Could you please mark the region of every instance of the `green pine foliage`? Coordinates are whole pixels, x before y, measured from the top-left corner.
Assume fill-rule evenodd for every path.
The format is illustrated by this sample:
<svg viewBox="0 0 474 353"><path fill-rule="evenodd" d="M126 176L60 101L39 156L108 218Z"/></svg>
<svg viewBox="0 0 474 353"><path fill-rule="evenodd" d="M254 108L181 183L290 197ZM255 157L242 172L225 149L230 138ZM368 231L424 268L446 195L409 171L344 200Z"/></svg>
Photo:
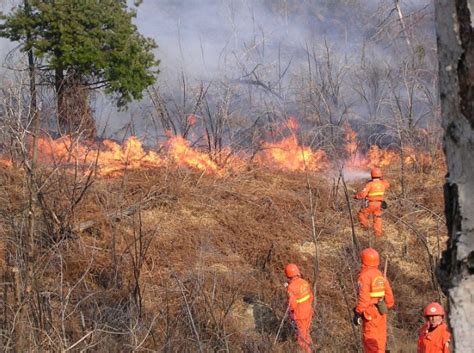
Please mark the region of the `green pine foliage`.
<svg viewBox="0 0 474 353"><path fill-rule="evenodd" d="M142 36L132 22L136 13L127 7L127 0L45 0L29 0L2 18L3 22L0 26L0 36L20 42L24 51L32 49L36 57L43 60L40 69L53 72L55 76L64 76L68 73L74 73L74 77L80 77L81 83L93 89L104 88L106 93L114 97L118 106L122 107L132 100L141 98L143 90L155 82L159 61L155 59L152 50L157 47L153 39Z"/></svg>

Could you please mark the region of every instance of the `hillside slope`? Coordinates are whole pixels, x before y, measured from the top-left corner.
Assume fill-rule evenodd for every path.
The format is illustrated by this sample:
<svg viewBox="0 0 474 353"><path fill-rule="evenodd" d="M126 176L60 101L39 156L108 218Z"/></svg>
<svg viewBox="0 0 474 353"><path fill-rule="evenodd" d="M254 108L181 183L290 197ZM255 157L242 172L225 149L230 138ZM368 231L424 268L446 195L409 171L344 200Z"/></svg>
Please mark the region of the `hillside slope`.
<svg viewBox="0 0 474 353"><path fill-rule="evenodd" d="M216 177L170 167L126 172L123 176L112 178L95 178L89 186L87 179L62 170L51 175L45 169L41 214L36 235L37 253L34 269L44 331L15 339L43 350L57 347L101 351L138 351L191 352L197 351L264 352L286 352L295 350L290 327L286 322L279 333L278 341L274 342L285 310L284 265L291 261L301 266L304 277L314 283L316 296L312 336L323 352L354 352L360 347L359 331L351 326L350 321L356 298L356 278L358 270L358 252L353 242L350 218L342 181L323 173L286 173L265 169L250 169L236 175ZM432 269L445 245L442 188L443 170L432 170L425 173L415 170L405 171L405 198L401 197L400 170L395 166L386 173L393 186L388 193L389 208L384 216L385 237L377 242L359 228L355 216L360 204L350 198L356 235L361 248L372 244L388 262L388 277L392 283L397 303L390 315L389 345L393 351L412 351L416 341L416 332L421 323L421 312L427 302L443 299L432 274ZM22 171L11 168L1 170L2 268L5 278L20 282L11 266L21 234L22 214L27 198L26 187L20 183ZM6 290L5 323L21 311L14 284ZM28 331L32 316L21 315L9 328L19 333ZM363 180L348 183L349 192L362 186Z"/></svg>

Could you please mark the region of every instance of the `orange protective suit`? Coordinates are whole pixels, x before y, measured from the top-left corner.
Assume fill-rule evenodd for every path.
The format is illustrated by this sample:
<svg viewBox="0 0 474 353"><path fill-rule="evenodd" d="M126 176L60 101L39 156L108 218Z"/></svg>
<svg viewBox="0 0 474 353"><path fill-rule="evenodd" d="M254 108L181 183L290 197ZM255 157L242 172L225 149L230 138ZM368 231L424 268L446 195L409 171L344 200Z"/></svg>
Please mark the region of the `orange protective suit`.
<svg viewBox="0 0 474 353"><path fill-rule="evenodd" d="M449 347L451 335L447 326L444 322L434 328L434 330L430 331L430 323L426 322L419 331L418 346L417 353L449 353L450 351Z"/></svg>
<svg viewBox="0 0 474 353"><path fill-rule="evenodd" d="M363 340L364 351L367 353L385 353L387 326L387 314L381 314L375 305L383 298L385 302L388 309L394 306L394 298L392 290L388 280L384 278L382 273L375 267L362 265L362 268L358 278L358 288L359 286L358 301L355 310L362 316Z"/></svg>
<svg viewBox="0 0 474 353"><path fill-rule="evenodd" d="M356 199L367 199L368 203L366 207L364 207L358 212L357 216L360 223L364 229L368 229L370 226L368 216L373 215L373 225L375 236L379 237L382 236L382 214L383 212L381 207L385 192L389 187L389 183L383 179L376 178L366 184L363 190L354 195Z"/></svg>
<svg viewBox="0 0 474 353"><path fill-rule="evenodd" d="M313 313L313 309L312 305L313 301L313 295L309 283L305 280L299 277L295 277L290 280L287 289L289 310L291 319L293 320L296 325L296 335L297 341L304 352L311 352L312 338L311 340L310 331Z"/></svg>

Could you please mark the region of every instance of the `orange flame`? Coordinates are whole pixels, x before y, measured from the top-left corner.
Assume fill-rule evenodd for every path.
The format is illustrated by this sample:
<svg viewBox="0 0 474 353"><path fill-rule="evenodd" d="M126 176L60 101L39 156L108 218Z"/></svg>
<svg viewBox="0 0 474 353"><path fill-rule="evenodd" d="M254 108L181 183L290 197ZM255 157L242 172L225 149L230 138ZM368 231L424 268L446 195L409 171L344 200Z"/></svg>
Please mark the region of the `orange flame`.
<svg viewBox="0 0 474 353"><path fill-rule="evenodd" d="M192 126L192 125L196 124L197 120L197 118L194 114L190 114L189 116L188 114L187 120L188 124Z"/></svg>
<svg viewBox="0 0 474 353"><path fill-rule="evenodd" d="M410 165L415 165L420 167L423 169L427 169L431 167L435 164L433 160L433 156L428 153L415 150L415 148L411 147L407 147L403 149L404 160L405 164ZM442 161L439 165L443 165Z"/></svg>
<svg viewBox="0 0 474 353"><path fill-rule="evenodd" d="M371 168L374 167L384 167L389 166L399 160L399 156L395 151L386 149L381 149L375 145L371 145L369 150L367 156L368 161L367 166Z"/></svg>
<svg viewBox="0 0 474 353"><path fill-rule="evenodd" d="M262 164L269 165L273 167L288 171L299 171L310 170L314 171L322 169L326 166L326 156L325 152L320 150L316 151L312 151L309 147L301 146L298 143L295 132L299 127L297 120L293 117L289 117L286 125L287 129L291 132L290 136L285 138L278 142L273 143L269 142L262 142L262 150L257 154L255 159L257 163Z"/></svg>
<svg viewBox="0 0 474 353"><path fill-rule="evenodd" d="M354 131L352 129L348 123L347 122L344 126L346 142L346 150L351 160L355 158L359 143L358 144L357 137L357 133Z"/></svg>
<svg viewBox="0 0 474 353"><path fill-rule="evenodd" d="M263 150L257 156L256 160L262 164L267 164L288 171L319 170L326 166L325 159L326 156L324 151L312 151L309 147L299 146L296 137L293 135L275 143L264 142L262 145Z"/></svg>
<svg viewBox="0 0 474 353"><path fill-rule="evenodd" d="M164 162L158 155L158 154L152 151L145 152L140 141L135 137L133 136L126 140L123 146L121 146L114 142L106 139L103 144L107 147L107 150L100 152L98 156L98 164L100 168L99 173L101 175L108 175L115 174L125 169L134 170L145 168L154 168L162 166Z"/></svg>
<svg viewBox="0 0 474 353"><path fill-rule="evenodd" d="M85 169L96 167L98 175L107 176L120 174L124 169L133 170L144 168L159 167L164 163L154 151L145 152L140 141L135 137L132 136L121 146L114 141L108 140L103 141L104 148L94 145L86 145L72 141L69 137L65 137L55 140L47 138L42 138L38 142L39 159L44 163L73 163L78 164Z"/></svg>
<svg viewBox="0 0 474 353"><path fill-rule="evenodd" d="M222 171L216 163L210 159L208 155L195 150L190 147L188 142L183 138L179 136L175 136L170 139L168 143L170 156L176 161L178 165L195 169L205 172L209 172L214 173L218 175L222 175Z"/></svg>
<svg viewBox="0 0 474 353"><path fill-rule="evenodd" d="M289 130L294 131L298 130L299 126L298 122L297 122L296 118L292 117L289 117L287 122L287 126Z"/></svg>
<svg viewBox="0 0 474 353"><path fill-rule="evenodd" d="M11 160L7 159L0 158L0 165L2 165L4 167L9 168L13 166L13 164Z"/></svg>
<svg viewBox="0 0 474 353"><path fill-rule="evenodd" d="M102 144L86 143L81 143L66 136L55 140L48 138L42 138L38 140L38 161L43 164L58 165L73 165L84 171L93 170L100 176L114 176L122 174L126 170L134 170L148 168L157 168L163 166L167 160L173 160L180 166L220 176L227 172L236 172L245 168L243 156L233 153L230 148L223 148L219 154L214 153L214 160L210 155L192 148L183 137L175 136L170 136L167 144L168 159L153 151L145 151L139 139L133 136L126 140L123 145L110 140L104 140ZM298 128L298 124L295 118L290 117L286 123L276 128L282 133L290 131L290 136L276 142L262 142L262 150L254 157L257 163L288 171L321 170L328 167L326 152L299 145L295 132ZM349 157L345 167L358 168L387 167L396 163L400 163L401 152L390 149L382 149L375 145L371 146L365 156L359 150L359 143L356 134L347 123L344 127L346 140L345 149ZM426 152L417 150L413 147L404 147L403 152L403 162L408 165L425 170L433 167L434 163L433 159L439 155L434 152L430 154ZM7 158L0 156L0 166L10 167L14 164ZM189 115L190 123L194 123L194 115ZM445 164L441 163L436 163L436 166ZM225 169L219 165L226 165ZM215 163L217 159L220 164Z"/></svg>
<svg viewBox="0 0 474 353"><path fill-rule="evenodd" d="M400 162L401 155L400 152L390 149L382 149L375 145L371 145L365 157L357 156L357 158L349 163L349 166L354 167L366 167L370 168L375 167L387 167ZM418 151L412 147L405 147L403 150L403 160L406 166L417 166L426 169L433 166L433 157L427 153L422 151Z"/></svg>

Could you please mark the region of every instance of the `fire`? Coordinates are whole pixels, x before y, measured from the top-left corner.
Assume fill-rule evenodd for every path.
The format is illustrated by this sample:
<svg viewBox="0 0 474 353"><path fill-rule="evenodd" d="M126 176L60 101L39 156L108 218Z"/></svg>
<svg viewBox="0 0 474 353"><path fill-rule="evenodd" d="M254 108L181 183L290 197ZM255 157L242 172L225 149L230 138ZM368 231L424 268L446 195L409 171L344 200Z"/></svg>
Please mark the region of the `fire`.
<svg viewBox="0 0 474 353"><path fill-rule="evenodd" d="M87 145L72 140L68 137L64 137L54 140L47 138L43 138L38 141L39 160L46 164L73 163L80 166L84 169L96 169L97 174L104 176L120 174L124 169L133 170L143 168L158 167L165 164L154 151L145 152L140 141L133 136L126 140L122 146L111 140L103 140L103 147L96 145Z"/></svg>
<svg viewBox="0 0 474 353"><path fill-rule="evenodd" d="M399 155L394 151L386 149L381 149L375 145L371 145L367 154L368 161L367 166L371 168L374 167L384 167L389 166L399 160Z"/></svg>
<svg viewBox="0 0 474 353"><path fill-rule="evenodd" d="M354 131L352 129L348 123L347 122L344 126L346 142L346 146L345 147L350 159L352 160L356 157L356 153L358 149L358 145L359 145L357 138L357 133Z"/></svg>
<svg viewBox="0 0 474 353"><path fill-rule="evenodd" d="M423 169L427 169L431 167L435 164L433 160L433 156L428 153L424 152L417 151L414 147L407 147L403 150L404 160L405 164L417 166ZM442 161L438 165L443 165Z"/></svg>
<svg viewBox="0 0 474 353"><path fill-rule="evenodd" d="M135 170L149 168L160 168L170 161L174 161L179 166L219 176L232 172L239 172L245 168L247 156L233 152L229 147L224 147L219 153L215 152L212 156L191 147L187 140L179 136L169 136L168 141L164 144L163 153L144 149L142 143L138 138L133 136L129 138L122 144L109 140L105 140L100 143L82 142L76 141L67 136L55 140L48 138L42 138L38 140L38 161L44 165L61 166L65 168L75 167L84 172L93 170L97 175L106 176L115 176L120 175L126 170ZM276 142L261 142L262 149L255 155L255 161L260 164L291 172L308 170L315 171L327 168L328 164L325 152L321 150L314 150L299 143L296 132L298 124L295 118L290 117L286 123L275 127L279 134L287 133L289 135ZM347 158L345 167L357 169L368 169L374 167L388 167L393 164L399 163L402 157L405 165L424 170L443 164L433 161L439 154L420 151L412 147L405 147L402 154L399 150L387 149L382 149L375 145L371 146L366 154L361 153L357 135L348 124L344 126L346 142L344 146ZM13 167L11 159L0 157L0 166L7 167ZM190 124L196 123L194 115L190 115L188 119Z"/></svg>
<svg viewBox="0 0 474 353"><path fill-rule="evenodd" d="M390 149L382 149L375 145L371 145L366 155L367 156L356 155L356 158L351 159L347 166L351 167L360 168L385 167L388 167L394 164L399 163L402 157L402 154L398 151ZM424 170L431 168L434 165L432 156L426 152L418 151L412 147L403 147L403 161L406 166L416 167L420 167Z"/></svg>
<svg viewBox="0 0 474 353"><path fill-rule="evenodd" d="M13 166L13 164L11 160L0 158L0 165L2 165L4 167L8 168Z"/></svg>
<svg viewBox="0 0 474 353"><path fill-rule="evenodd" d="M296 119L290 117L287 122L287 128L291 131L291 135L275 143L265 142L262 143L262 151L259 152L256 157L256 161L261 164L271 165L273 167L288 171L318 170L323 169L326 165L326 156L325 152L321 150L313 151L311 148L299 145L294 131L299 128Z"/></svg>
<svg viewBox="0 0 474 353"><path fill-rule="evenodd" d="M287 122L287 126L289 130L293 132L297 130L299 127L299 125L295 117L289 117Z"/></svg>
<svg viewBox="0 0 474 353"><path fill-rule="evenodd" d="M309 147L299 146L295 136L291 136L275 143L269 143L265 142L261 145L263 149L257 157L257 161L263 164L267 164L285 170L290 171L317 170L322 169L325 165L325 158L326 156L324 151L312 151Z"/></svg>
<svg viewBox="0 0 474 353"><path fill-rule="evenodd" d="M348 155L348 159L346 162L346 167L353 168L363 168L382 167L386 167L400 159L395 151L387 149L381 149L376 145L371 145L365 156L359 150L359 145L357 133L353 131L349 124L344 125L346 143L345 144L345 149Z"/></svg>
<svg viewBox="0 0 474 353"><path fill-rule="evenodd" d="M189 116L188 114L187 121L190 126L191 124L191 126L196 124L197 120L197 119L196 115L192 114L190 114Z"/></svg>
<svg viewBox="0 0 474 353"><path fill-rule="evenodd" d="M121 146L114 142L109 140L103 142L106 147L106 150L99 152L98 157L99 175L108 175L115 174L125 169L134 170L145 168L156 168L164 165L164 161L158 156L158 154L152 151L145 152L141 143L136 137L132 136Z"/></svg>
<svg viewBox="0 0 474 353"><path fill-rule="evenodd" d="M135 170L147 168L157 168L165 165L165 160L153 151L145 151L140 140L136 137L132 136L121 145L111 140L104 140L101 145L95 144L86 144L74 141L69 137L64 137L54 140L50 138L42 138L38 140L38 160L44 165L71 165L78 166L84 171L94 169L99 176L112 176L119 175L125 170ZM223 171L219 167L207 154L194 150L184 138L176 136L168 140L168 153L170 158L175 161L178 165L205 172L222 175ZM0 159L0 163L10 167L11 163L5 159Z"/></svg>
<svg viewBox="0 0 474 353"><path fill-rule="evenodd" d="M199 171L215 173L215 174L222 175L222 171L216 163L206 154L195 150L190 147L188 142L184 138L179 136L175 136L170 139L168 143L169 145L169 153L171 157L175 160L177 164L184 167L188 167L199 170Z"/></svg>
<svg viewBox="0 0 474 353"><path fill-rule="evenodd" d="M39 155L39 160L45 163L51 163L55 161L63 161L64 159L68 159L69 154L73 158L78 156L74 153L70 153L73 145L74 145L69 137L63 137L55 140L48 138L42 138L38 139L37 144Z"/></svg>

